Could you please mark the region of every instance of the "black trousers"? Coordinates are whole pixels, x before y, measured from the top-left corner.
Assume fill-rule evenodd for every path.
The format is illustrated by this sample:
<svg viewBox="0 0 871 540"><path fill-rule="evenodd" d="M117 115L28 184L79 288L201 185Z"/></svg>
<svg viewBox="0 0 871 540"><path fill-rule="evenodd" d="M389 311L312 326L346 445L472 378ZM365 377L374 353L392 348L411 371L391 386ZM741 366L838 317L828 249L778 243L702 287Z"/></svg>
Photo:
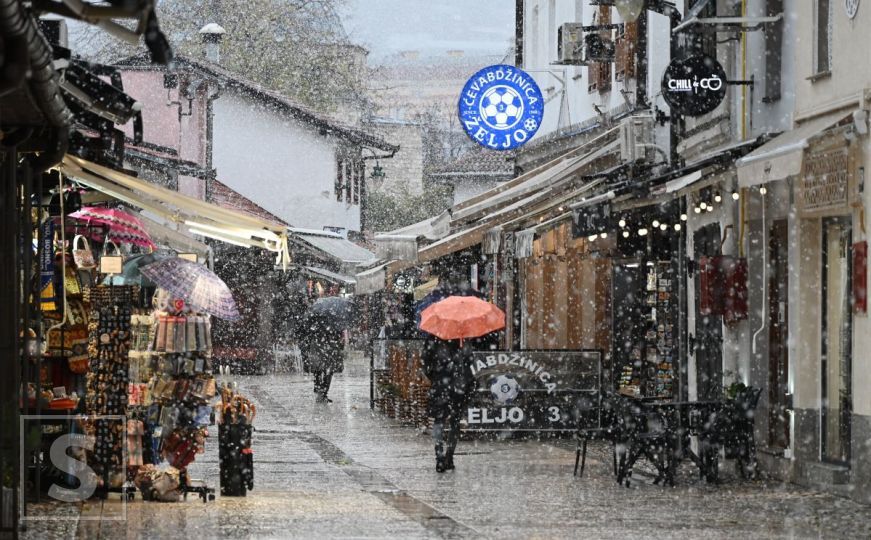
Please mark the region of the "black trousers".
<svg viewBox="0 0 871 540"><path fill-rule="evenodd" d="M435 417L433 426L432 435L436 448L448 455L453 455L459 439L460 427L460 413L457 411L441 416Z"/></svg>
<svg viewBox="0 0 871 540"><path fill-rule="evenodd" d="M333 374L333 369L327 369L323 370L314 371L314 386L315 392L324 397L326 397L330 387Z"/></svg>

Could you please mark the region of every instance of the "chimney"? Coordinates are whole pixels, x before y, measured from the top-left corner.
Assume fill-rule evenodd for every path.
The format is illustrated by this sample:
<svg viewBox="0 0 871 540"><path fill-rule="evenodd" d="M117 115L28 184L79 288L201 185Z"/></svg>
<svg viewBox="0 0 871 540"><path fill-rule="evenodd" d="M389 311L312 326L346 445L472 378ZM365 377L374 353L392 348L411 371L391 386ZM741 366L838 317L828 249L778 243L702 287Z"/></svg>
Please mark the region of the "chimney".
<svg viewBox="0 0 871 540"><path fill-rule="evenodd" d="M208 23L198 32L201 34L204 47L204 57L210 62L216 64L220 64L220 47L225 29L216 23Z"/></svg>

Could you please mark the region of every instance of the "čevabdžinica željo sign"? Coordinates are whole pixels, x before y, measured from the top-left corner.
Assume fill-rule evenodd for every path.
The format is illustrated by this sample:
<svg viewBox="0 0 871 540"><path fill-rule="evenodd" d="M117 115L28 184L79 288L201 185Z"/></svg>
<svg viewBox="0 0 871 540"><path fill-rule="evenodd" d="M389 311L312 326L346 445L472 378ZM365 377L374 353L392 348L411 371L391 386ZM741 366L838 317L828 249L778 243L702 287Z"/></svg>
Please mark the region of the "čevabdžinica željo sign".
<svg viewBox="0 0 871 540"><path fill-rule="evenodd" d="M485 147L496 150L509 150L520 146L532 138L540 126L543 115L544 101L539 87L529 74L518 68L507 65L493 65L481 69L468 80L461 93L458 105L459 120L465 131L472 140Z"/></svg>

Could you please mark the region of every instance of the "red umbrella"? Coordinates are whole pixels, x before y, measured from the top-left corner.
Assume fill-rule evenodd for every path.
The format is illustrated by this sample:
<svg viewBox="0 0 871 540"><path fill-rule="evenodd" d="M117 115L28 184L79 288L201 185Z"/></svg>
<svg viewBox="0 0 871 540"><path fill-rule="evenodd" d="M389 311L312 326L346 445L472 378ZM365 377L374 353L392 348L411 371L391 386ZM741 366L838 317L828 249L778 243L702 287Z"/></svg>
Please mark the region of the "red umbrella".
<svg viewBox="0 0 871 540"><path fill-rule="evenodd" d="M505 328L505 315L503 311L494 305L474 296L452 296L428 306L421 314L420 329L444 340L473 338L481 336Z"/></svg>
<svg viewBox="0 0 871 540"><path fill-rule="evenodd" d="M129 243L143 247L152 248L156 247L142 222L132 214L118 209L97 207L83 207L79 211L69 214L69 217L89 224L94 223L108 227L107 239L119 243ZM103 235L96 231L91 231L89 236L100 241L104 241Z"/></svg>

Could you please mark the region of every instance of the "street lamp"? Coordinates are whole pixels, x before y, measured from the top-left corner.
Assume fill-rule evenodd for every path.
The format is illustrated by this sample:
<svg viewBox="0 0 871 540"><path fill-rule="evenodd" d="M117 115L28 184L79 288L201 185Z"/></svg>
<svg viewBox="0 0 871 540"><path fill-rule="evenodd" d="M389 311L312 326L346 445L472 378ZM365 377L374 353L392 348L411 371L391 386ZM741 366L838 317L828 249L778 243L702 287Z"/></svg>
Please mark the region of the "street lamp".
<svg viewBox="0 0 871 540"><path fill-rule="evenodd" d="M625 22L635 22L644 10L645 4L645 0L615 0L614 5L618 12L621 18Z"/></svg>
<svg viewBox="0 0 871 540"><path fill-rule="evenodd" d="M385 176L383 169L378 162L374 165L370 176L372 188L378 191L383 183Z"/></svg>

